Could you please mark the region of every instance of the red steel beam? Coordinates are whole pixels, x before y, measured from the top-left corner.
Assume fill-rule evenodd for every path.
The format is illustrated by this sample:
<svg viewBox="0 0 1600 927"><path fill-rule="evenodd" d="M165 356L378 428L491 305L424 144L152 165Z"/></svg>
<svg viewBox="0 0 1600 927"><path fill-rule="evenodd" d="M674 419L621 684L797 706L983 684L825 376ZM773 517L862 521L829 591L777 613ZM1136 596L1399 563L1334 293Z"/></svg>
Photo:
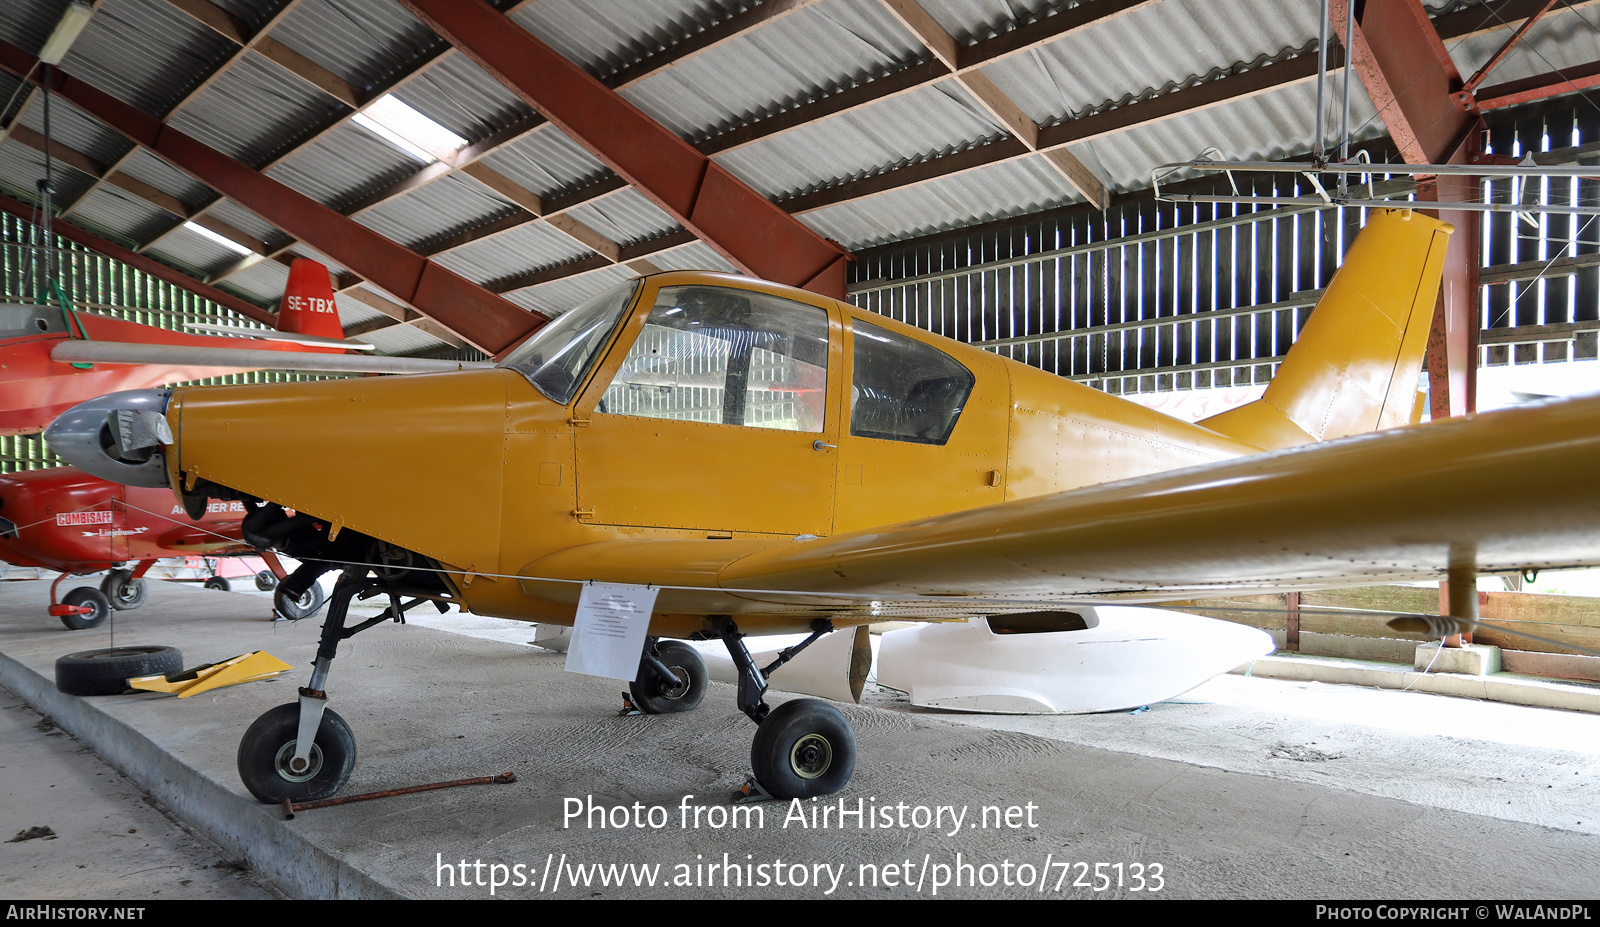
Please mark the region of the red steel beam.
<svg viewBox="0 0 1600 927"><path fill-rule="evenodd" d="M1480 111L1497 110L1564 94L1580 92L1600 86L1600 61L1560 71L1543 74L1482 88L1476 95L1476 105Z"/></svg>
<svg viewBox="0 0 1600 927"><path fill-rule="evenodd" d="M746 274L844 298L844 268L850 253L811 230L609 88L481 0L401 0L408 9L651 200Z"/></svg>
<svg viewBox="0 0 1600 927"><path fill-rule="evenodd" d="M1345 37L1346 0L1331 0L1328 14L1341 41L1352 51L1352 63L1406 163L1468 163L1477 154L1483 127L1479 113L1459 108L1456 96L1462 88L1462 79L1420 0L1390 0L1366 4L1353 37ZM1475 410L1479 292L1477 274L1480 258L1479 214L1454 211L1449 218L1457 226L1447 251L1444 276L1429 342L1428 365L1432 414L1437 418L1467 414ZM1419 186L1418 199L1437 199L1436 185Z"/></svg>
<svg viewBox="0 0 1600 927"><path fill-rule="evenodd" d="M275 314L227 292L199 281L176 269L99 237L82 228L63 221L52 224L52 231L61 237L78 243L144 272L175 285L245 316L275 327L278 320ZM34 208L0 194L0 210L30 221L36 212Z"/></svg>
<svg viewBox="0 0 1600 927"><path fill-rule="evenodd" d="M498 296L323 205L209 147L87 83L54 68L51 90L94 118L226 196L458 334L486 353L499 354L548 320ZM0 67L21 78L29 74L36 60L18 47L0 40Z"/></svg>

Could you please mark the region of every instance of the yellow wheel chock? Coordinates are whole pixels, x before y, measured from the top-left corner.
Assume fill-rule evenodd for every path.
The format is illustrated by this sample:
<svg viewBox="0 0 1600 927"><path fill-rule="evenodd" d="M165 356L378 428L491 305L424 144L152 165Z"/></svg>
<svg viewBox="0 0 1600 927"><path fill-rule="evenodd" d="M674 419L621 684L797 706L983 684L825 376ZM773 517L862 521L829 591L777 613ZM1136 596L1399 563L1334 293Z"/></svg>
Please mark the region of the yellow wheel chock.
<svg viewBox="0 0 1600 927"><path fill-rule="evenodd" d="M210 664L205 664L170 675L155 675L128 678L127 685L134 689L177 694L180 699L217 688L271 677L294 668L264 651L257 651Z"/></svg>

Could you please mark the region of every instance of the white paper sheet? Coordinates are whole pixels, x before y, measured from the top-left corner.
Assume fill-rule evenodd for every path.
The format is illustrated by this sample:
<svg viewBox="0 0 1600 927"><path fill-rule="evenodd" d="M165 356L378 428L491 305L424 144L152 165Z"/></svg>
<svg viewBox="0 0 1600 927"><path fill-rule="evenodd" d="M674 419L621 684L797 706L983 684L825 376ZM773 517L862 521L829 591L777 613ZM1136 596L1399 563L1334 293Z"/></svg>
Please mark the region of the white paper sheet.
<svg viewBox="0 0 1600 927"><path fill-rule="evenodd" d="M658 590L651 587L623 584L592 583L583 587L565 664L566 671L630 681L636 679L651 613Z"/></svg>

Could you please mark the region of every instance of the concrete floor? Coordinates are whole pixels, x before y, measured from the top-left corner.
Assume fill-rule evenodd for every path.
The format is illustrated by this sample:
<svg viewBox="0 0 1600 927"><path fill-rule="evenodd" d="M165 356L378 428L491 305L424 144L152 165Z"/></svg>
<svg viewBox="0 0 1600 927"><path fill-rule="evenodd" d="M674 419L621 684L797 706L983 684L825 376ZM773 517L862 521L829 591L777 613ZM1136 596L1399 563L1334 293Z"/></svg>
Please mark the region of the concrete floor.
<svg viewBox="0 0 1600 927"><path fill-rule="evenodd" d="M412 625L377 627L344 644L328 686L333 706L354 728L361 753L344 795L513 770L518 783L447 790L305 812L292 821L248 798L234 771L237 737L259 713L293 699L315 649L316 624L271 624L263 598L161 583L144 608L117 620L116 642L179 645L190 665L262 648L298 667L284 677L182 699L153 695L73 699L53 690L53 660L64 653L108 645L108 629L71 633L43 614L44 583L0 583L0 680L132 777L179 816L291 895L321 897L884 897L1131 897L1336 899L1587 898L1600 882L1600 717L1412 693L1229 676L1141 713L1054 717L951 716L914 709L889 690L871 691L863 706L845 708L861 744L856 776L846 791L814 806L892 809L891 827L802 828L781 804L764 805L764 827L717 828L729 793L746 777L752 726L734 708L734 687L715 683L698 711L677 716L617 717L621 684L564 673L561 656L525 646L533 630L465 616L430 618L481 637ZM591 800L599 806L658 807L661 826L586 827L563 810ZM961 825L922 826L915 808L965 810ZM611 869L620 866L627 885L601 884Z"/></svg>

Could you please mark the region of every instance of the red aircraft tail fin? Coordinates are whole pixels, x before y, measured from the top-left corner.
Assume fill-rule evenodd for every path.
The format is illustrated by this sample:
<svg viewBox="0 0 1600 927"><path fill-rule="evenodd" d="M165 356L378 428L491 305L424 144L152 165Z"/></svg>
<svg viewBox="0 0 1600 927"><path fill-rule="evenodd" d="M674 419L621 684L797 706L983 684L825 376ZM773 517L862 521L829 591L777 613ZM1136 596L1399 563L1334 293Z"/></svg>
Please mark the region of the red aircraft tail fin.
<svg viewBox="0 0 1600 927"><path fill-rule="evenodd" d="M334 297L329 272L324 265L310 259L298 258L291 263L288 282L279 310L277 327L280 331L339 339L344 338Z"/></svg>

